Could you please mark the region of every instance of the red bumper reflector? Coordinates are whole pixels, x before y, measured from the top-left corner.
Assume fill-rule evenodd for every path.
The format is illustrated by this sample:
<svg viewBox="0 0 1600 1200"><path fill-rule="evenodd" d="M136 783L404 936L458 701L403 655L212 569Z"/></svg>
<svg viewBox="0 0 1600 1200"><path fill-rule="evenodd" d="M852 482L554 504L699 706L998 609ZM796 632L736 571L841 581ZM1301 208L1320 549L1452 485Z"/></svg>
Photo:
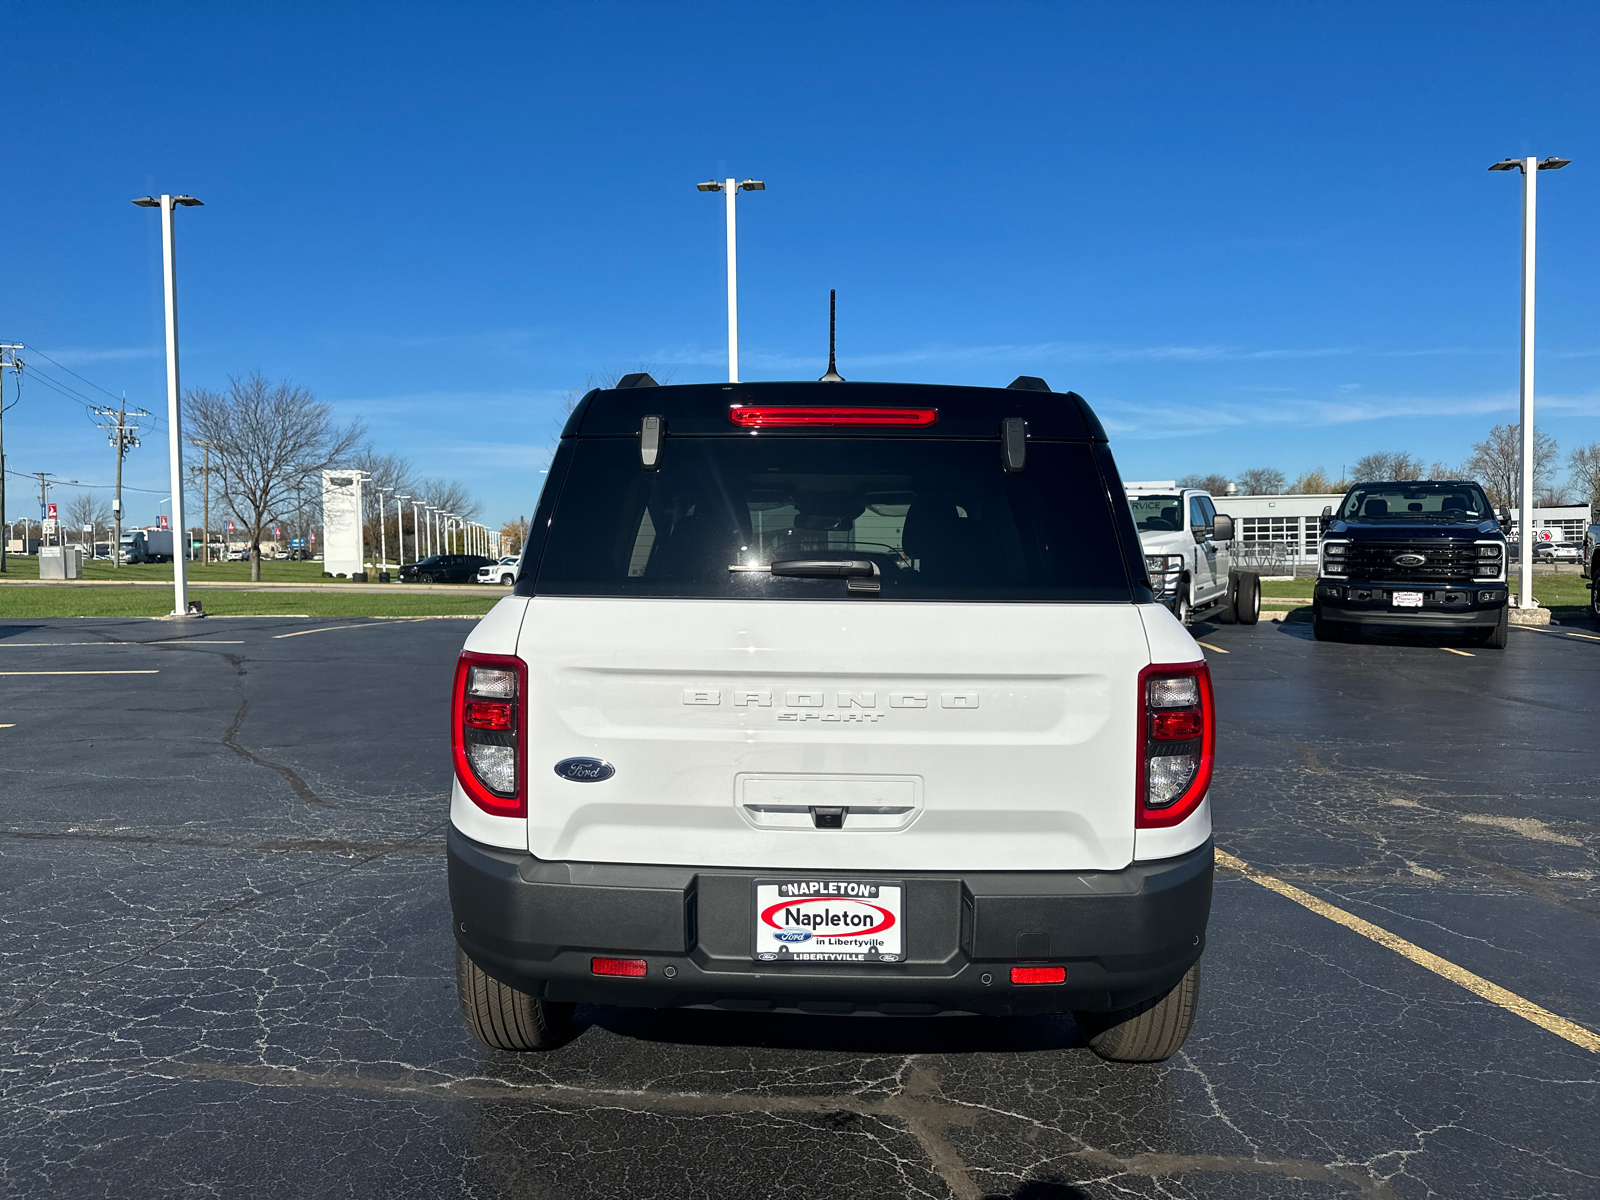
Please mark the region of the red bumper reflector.
<svg viewBox="0 0 1600 1200"><path fill-rule="evenodd" d="M647 960L594 957L591 961L591 971L596 975L630 977L644 977L647 972Z"/></svg>
<svg viewBox="0 0 1600 1200"><path fill-rule="evenodd" d="M1065 982L1066 973L1064 966L1020 966L1011 968L1010 976L1012 984L1060 984Z"/></svg>
<svg viewBox="0 0 1600 1200"><path fill-rule="evenodd" d="M477 729L508 731L512 729L513 711L511 703L501 702L468 701L464 709L464 720L466 725Z"/></svg>
<svg viewBox="0 0 1600 1200"><path fill-rule="evenodd" d="M778 428L831 426L836 427L866 426L923 428L937 423L938 409L902 408L791 406L734 406L729 409L730 422L742 428Z"/></svg>

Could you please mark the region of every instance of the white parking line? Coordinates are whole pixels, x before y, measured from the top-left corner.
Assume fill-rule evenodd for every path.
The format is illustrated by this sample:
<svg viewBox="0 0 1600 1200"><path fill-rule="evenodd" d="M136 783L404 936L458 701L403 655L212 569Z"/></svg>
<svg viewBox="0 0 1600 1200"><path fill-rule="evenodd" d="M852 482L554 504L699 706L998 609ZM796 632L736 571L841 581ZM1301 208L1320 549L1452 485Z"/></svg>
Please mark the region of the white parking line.
<svg viewBox="0 0 1600 1200"><path fill-rule="evenodd" d="M6 671L0 672L0 676L38 676L87 675L115 675L154 674L160 671L156 669L147 669L143 670L86 670L64 671Z"/></svg>
<svg viewBox="0 0 1600 1200"><path fill-rule="evenodd" d="M405 623L434 619L430 617L418 617L416 618L404 618L370 622L353 625L336 626L297 631L273 636L275 640L331 631L369 627L388 624Z"/></svg>
<svg viewBox="0 0 1600 1200"><path fill-rule="evenodd" d="M112 641L53 643L16 643L0 642L0 648L36 648L71 647L162 645L223 644L245 644L243 640L165 639L147 642L135 641Z"/></svg>

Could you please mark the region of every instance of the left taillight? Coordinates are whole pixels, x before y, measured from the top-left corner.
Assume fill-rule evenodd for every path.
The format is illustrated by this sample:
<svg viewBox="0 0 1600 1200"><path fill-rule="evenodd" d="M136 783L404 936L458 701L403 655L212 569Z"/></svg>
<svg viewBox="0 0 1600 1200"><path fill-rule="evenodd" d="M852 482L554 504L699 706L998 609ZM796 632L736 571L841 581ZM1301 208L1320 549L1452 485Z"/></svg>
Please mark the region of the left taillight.
<svg viewBox="0 0 1600 1200"><path fill-rule="evenodd" d="M1183 664L1154 664L1143 669L1139 677L1139 725L1135 825L1143 828L1168 827L1181 823L1196 811L1208 792L1213 770L1215 717L1209 668L1203 661Z"/></svg>
<svg viewBox="0 0 1600 1200"><path fill-rule="evenodd" d="M515 656L463 652L457 662L452 707L452 743L455 774L464 791L479 808L494 816L524 818L528 815L524 766L526 731L526 664Z"/></svg>

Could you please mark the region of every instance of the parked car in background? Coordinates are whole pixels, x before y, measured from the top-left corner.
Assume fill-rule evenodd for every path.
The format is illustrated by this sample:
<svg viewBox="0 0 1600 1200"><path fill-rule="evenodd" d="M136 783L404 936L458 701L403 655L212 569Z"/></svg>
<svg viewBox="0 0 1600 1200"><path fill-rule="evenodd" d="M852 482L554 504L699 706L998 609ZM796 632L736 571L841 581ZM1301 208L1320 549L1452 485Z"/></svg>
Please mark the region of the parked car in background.
<svg viewBox="0 0 1600 1200"><path fill-rule="evenodd" d="M514 582L518 557L513 555L503 557L479 569L475 582L487 584L498 584L509 587Z"/></svg>
<svg viewBox="0 0 1600 1200"><path fill-rule="evenodd" d="M1235 536L1233 518L1218 513L1211 495L1200 489L1146 490L1131 486L1127 493L1150 577L1158 596L1186 626L1198 619L1214 616L1223 623L1256 624L1260 611L1260 585L1256 573L1236 570L1231 566L1231 544Z"/></svg>
<svg viewBox="0 0 1600 1200"><path fill-rule="evenodd" d="M401 582L433 583L438 582L467 582L473 579L478 570L492 561L484 557L476 555L440 554L425 558L416 563L406 564L400 568L399 577Z"/></svg>
<svg viewBox="0 0 1600 1200"><path fill-rule="evenodd" d="M1577 545L1563 542L1540 542L1533 545L1534 562L1558 563L1565 562L1577 563L1581 561L1581 551Z"/></svg>
<svg viewBox="0 0 1600 1200"><path fill-rule="evenodd" d="M1463 630L1489 648L1504 649L1509 625L1506 539L1480 486L1474 481L1390 481L1357 484L1346 493L1321 540L1313 606L1313 634L1318 641L1340 641L1365 625Z"/></svg>

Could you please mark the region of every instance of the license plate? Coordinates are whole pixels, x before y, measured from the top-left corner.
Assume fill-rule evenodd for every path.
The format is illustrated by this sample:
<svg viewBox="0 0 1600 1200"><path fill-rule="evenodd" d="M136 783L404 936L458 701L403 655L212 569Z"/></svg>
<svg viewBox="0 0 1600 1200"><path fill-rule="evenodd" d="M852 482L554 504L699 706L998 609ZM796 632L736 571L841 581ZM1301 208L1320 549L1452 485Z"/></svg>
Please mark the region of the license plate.
<svg viewBox="0 0 1600 1200"><path fill-rule="evenodd" d="M1392 595L1392 607L1400 607L1419 608L1423 606L1424 596L1422 592L1402 591L1394 591Z"/></svg>
<svg viewBox="0 0 1600 1200"><path fill-rule="evenodd" d="M757 880L755 890L753 956L763 962L803 961L808 962L891 963L903 962L903 887L901 883L811 877Z"/></svg>

